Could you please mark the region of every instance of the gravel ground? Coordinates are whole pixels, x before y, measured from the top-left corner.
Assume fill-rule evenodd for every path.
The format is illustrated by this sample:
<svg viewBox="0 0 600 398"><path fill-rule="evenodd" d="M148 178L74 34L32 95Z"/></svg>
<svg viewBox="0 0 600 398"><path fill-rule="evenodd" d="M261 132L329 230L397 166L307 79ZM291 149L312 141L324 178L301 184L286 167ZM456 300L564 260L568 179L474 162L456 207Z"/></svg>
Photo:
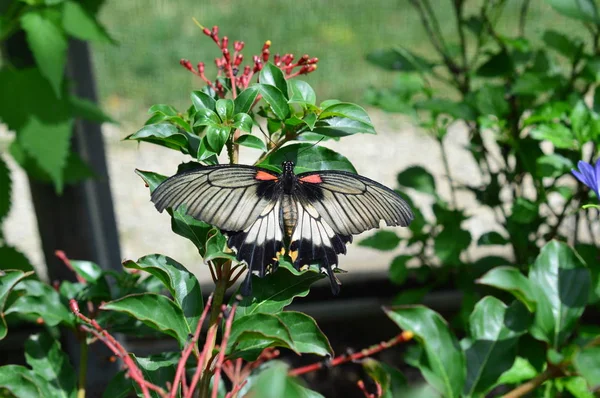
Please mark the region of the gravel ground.
<svg viewBox="0 0 600 398"><path fill-rule="evenodd" d="M106 124L103 128L107 153L112 192L120 237L122 258L127 259L136 259L144 255L157 252L170 256L185 265L204 282L210 280L210 274L190 242L170 232L169 215L158 213L150 203L147 188L134 172L135 168L150 170L169 175L174 173L178 164L190 159L173 151L148 144L121 141L123 137L132 132L122 130L117 126ZM443 174L443 166L439 149L435 141L405 122L400 117L371 109L369 113L379 135L360 134L324 144L348 157L360 173L391 187L396 187L396 173L411 165L422 165L435 175L439 195L448 198L449 188ZM13 199L13 208L5 225L6 239L27 254L34 265L44 274L42 254L29 192L24 173L10 162L14 178ZM459 183L478 184L479 176L476 167L465 149L467 138L465 129L458 126L448 134L449 161L452 172ZM347 255L340 258L342 268L351 272L381 272L386 270L394 256L402 252L402 248L389 252L381 252L361 247L355 244L349 246ZM459 193L458 200L461 207L467 207L470 214L476 216L465 224L475 239L483 233L493 228L493 215L475 207L474 198L468 193ZM250 150L242 151L242 163L251 163L258 156ZM432 199L425 196L411 193L415 202L424 204ZM398 234L406 236L406 231L398 228ZM368 231L354 241L368 236Z"/></svg>

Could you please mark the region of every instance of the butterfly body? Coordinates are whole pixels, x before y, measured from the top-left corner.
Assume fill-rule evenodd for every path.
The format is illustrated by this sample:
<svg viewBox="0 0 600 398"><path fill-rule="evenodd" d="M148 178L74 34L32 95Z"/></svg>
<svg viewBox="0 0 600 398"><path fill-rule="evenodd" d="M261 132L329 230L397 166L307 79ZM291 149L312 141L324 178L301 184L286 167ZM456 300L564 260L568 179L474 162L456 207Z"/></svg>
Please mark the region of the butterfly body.
<svg viewBox="0 0 600 398"><path fill-rule="evenodd" d="M339 282L332 271L338 266L338 254L346 254L346 244L352 241L352 235L378 226L382 220L388 225L408 226L413 217L410 207L394 191L365 177L341 171L325 171L294 174L294 162L283 162L281 175L258 167L240 165L203 167L197 170L180 173L164 181L152 194L152 200L159 211L185 204L187 213L200 220L220 228L228 237L227 246L236 252L236 258L248 265L249 271L242 290L243 295L251 292L251 274L261 277L276 270L279 263L279 256L286 254L290 257L295 268L299 270L316 263L329 276L333 292L339 292Z"/></svg>

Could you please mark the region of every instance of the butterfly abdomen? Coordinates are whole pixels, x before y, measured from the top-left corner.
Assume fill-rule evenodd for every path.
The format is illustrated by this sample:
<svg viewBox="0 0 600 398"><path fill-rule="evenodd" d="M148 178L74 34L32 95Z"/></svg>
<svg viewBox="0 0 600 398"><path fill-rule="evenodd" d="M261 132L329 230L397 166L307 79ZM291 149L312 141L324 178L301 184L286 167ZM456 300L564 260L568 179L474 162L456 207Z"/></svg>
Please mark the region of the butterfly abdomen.
<svg viewBox="0 0 600 398"><path fill-rule="evenodd" d="M282 198L281 209L281 217L282 229L288 239L292 236L293 232L298 220L298 211L296 202L293 200L292 195L284 194Z"/></svg>

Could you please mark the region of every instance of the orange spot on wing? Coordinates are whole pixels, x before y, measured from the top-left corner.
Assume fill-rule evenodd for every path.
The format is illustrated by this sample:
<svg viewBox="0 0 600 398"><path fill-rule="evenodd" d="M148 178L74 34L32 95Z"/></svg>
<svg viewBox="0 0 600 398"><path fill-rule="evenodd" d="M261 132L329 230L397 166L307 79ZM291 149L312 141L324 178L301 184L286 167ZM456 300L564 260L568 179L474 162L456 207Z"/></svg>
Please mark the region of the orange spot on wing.
<svg viewBox="0 0 600 398"><path fill-rule="evenodd" d="M302 182L313 183L315 184L322 183L322 180L320 176L321 175L315 174L301 178L300 181Z"/></svg>
<svg viewBox="0 0 600 398"><path fill-rule="evenodd" d="M269 173L262 171L259 170L256 175L255 178L256 180L265 181L273 181L278 179L278 177Z"/></svg>

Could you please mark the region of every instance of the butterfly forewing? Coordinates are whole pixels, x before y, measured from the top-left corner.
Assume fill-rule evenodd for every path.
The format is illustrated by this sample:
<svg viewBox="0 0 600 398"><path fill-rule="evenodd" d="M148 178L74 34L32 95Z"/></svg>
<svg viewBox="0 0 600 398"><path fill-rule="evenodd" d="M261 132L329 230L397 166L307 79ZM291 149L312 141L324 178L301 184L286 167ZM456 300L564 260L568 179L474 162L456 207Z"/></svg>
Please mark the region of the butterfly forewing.
<svg viewBox="0 0 600 398"><path fill-rule="evenodd" d="M305 173L298 175L299 191L303 193L321 216L331 227L336 232L343 235L358 234L373 228L378 228L382 220L389 226L406 226L413 220L413 215L407 203L394 191L380 184L365 177L345 172L335 171L323 171L315 173Z"/></svg>

